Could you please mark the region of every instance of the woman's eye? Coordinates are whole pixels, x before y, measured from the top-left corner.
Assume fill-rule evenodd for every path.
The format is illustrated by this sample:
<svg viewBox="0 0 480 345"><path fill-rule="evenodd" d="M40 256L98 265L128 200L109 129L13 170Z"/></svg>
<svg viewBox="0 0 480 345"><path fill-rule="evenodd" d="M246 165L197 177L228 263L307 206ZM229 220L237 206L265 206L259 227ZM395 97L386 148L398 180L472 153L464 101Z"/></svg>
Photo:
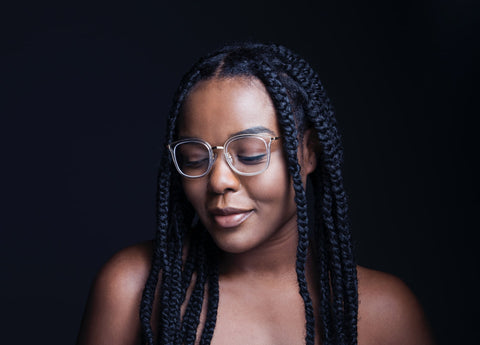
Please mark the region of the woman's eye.
<svg viewBox="0 0 480 345"><path fill-rule="evenodd" d="M208 166L209 159L207 158L199 160L185 160L184 162L184 166L187 168L196 168L204 166L207 164Z"/></svg>
<svg viewBox="0 0 480 345"><path fill-rule="evenodd" d="M248 165L259 164L265 162L266 158L267 158L267 154L265 153L266 154L254 155L247 155L249 156L237 155L237 157L238 161L244 164L250 164Z"/></svg>

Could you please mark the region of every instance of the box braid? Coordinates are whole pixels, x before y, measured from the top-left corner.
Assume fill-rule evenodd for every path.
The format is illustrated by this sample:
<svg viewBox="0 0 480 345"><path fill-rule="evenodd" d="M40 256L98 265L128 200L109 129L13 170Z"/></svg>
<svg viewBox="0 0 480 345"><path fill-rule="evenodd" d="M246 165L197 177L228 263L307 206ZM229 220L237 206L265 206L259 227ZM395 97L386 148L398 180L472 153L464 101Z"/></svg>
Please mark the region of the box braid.
<svg viewBox="0 0 480 345"><path fill-rule="evenodd" d="M296 268L300 292L305 304L307 334L306 341L308 345L314 344L315 330L315 326L312 302L309 295L307 285L305 274L305 268L307 253L309 245L308 230L307 202L300 171L300 166L297 159L298 146L297 133L297 127L291 107L289 98L285 87L281 82L276 72L264 61L258 62L259 74L257 76L264 84L267 90L272 97L278 116L279 123L282 129L284 148L287 157L288 169L293 180L293 184L295 192L295 199L297 206L297 215L298 237Z"/></svg>
<svg viewBox="0 0 480 345"><path fill-rule="evenodd" d="M287 68L289 75L299 82L309 96L307 109L306 113L309 121L316 130L322 147L320 154L320 169L316 170L312 177L314 188L323 185L323 200L319 214L323 215L329 245L330 260L324 257L323 262L331 261L331 282L334 293L334 303L335 309L333 313L338 340L342 343L352 344L356 343L357 329L358 297L356 273L356 269L351 242L351 235L347 218L348 208L341 171L343 156L340 140L336 127L336 121L331 104L317 75L306 61L295 55L283 47L276 47L277 54L282 56L287 63ZM323 279L329 277L323 274ZM323 247L319 249L325 253ZM325 294L324 301L328 300ZM323 286L327 286L325 280Z"/></svg>
<svg viewBox="0 0 480 345"><path fill-rule="evenodd" d="M314 253L319 282L320 312L322 323L321 337L323 344L356 344L358 299L356 270L347 215L348 210L341 173L342 151L333 110L317 75L306 61L282 46L244 43L224 47L198 61L183 78L175 95L168 121L166 143L175 141L183 103L191 90L199 81L211 78L253 77L259 79L265 86L274 104L281 129L289 173L292 177L297 207L298 240L296 266L299 289L305 305L306 325L306 344L315 344L315 322L312 302L308 290L305 273L307 255L309 248ZM180 178L174 171L170 155L165 147L158 177L157 204L157 227L150 273L143 293L140 312L144 343L151 345L155 343L152 327L158 327L157 339L160 344L194 344L200 333L200 344L209 344L214 332L219 295L218 280L217 249L202 224L191 225L194 217L193 209L186 200L181 189ZM317 154L320 166L308 177L314 190L313 206L315 210L313 225L309 227L307 197L303 187L297 155L298 149L298 139L303 140L303 133L307 127L315 130L321 149ZM151 325L153 305L158 284L159 298L159 325ZM207 299L207 314L204 329L198 329L204 299ZM187 289L193 284L193 289L182 318L180 314L181 305L185 302ZM186 259L181 255L187 247Z"/></svg>

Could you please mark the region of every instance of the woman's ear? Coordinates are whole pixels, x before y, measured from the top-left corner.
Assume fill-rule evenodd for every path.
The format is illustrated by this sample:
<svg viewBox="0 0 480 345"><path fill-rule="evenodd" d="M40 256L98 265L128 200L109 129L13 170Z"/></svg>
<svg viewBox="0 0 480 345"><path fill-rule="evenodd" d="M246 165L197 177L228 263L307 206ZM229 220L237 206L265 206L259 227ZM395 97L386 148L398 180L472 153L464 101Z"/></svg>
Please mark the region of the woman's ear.
<svg viewBox="0 0 480 345"><path fill-rule="evenodd" d="M315 131L311 129L307 129L304 133L301 148L298 159L301 166L301 170L302 180L305 187L306 185L307 176L311 173L316 169L317 161L316 154L319 146Z"/></svg>
<svg viewBox="0 0 480 345"><path fill-rule="evenodd" d="M316 155L318 148L318 140L315 131L311 129L307 129L304 134L302 145L302 152L303 166L302 166L305 171L306 175L307 175L314 171L316 167L317 161Z"/></svg>

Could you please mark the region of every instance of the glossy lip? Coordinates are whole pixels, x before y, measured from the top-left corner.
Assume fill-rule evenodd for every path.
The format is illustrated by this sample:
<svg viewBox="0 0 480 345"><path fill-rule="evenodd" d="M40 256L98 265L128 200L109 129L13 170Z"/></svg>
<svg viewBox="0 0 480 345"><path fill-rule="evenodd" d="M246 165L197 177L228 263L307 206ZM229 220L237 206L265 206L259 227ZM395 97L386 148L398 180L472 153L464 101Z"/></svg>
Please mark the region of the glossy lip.
<svg viewBox="0 0 480 345"><path fill-rule="evenodd" d="M239 226L242 223L253 213L253 209L241 209L230 207L224 208L215 208L208 210L216 224L223 228L231 228Z"/></svg>

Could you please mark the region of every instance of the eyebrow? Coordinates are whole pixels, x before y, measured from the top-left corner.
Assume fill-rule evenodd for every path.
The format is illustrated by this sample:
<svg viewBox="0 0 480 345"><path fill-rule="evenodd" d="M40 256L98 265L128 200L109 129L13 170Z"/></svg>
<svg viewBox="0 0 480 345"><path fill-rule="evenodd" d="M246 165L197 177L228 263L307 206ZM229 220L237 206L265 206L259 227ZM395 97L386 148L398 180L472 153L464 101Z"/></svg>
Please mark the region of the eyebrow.
<svg viewBox="0 0 480 345"><path fill-rule="evenodd" d="M231 136L245 134L254 134L267 133L273 136L275 136L275 133L271 130L265 127L261 126L255 126L235 133Z"/></svg>
<svg viewBox="0 0 480 345"><path fill-rule="evenodd" d="M263 126L255 126L232 134L230 137L238 135L247 134L254 134L267 133L273 136L276 136L276 134L270 129ZM191 137L183 136L179 136L179 140L192 138Z"/></svg>

